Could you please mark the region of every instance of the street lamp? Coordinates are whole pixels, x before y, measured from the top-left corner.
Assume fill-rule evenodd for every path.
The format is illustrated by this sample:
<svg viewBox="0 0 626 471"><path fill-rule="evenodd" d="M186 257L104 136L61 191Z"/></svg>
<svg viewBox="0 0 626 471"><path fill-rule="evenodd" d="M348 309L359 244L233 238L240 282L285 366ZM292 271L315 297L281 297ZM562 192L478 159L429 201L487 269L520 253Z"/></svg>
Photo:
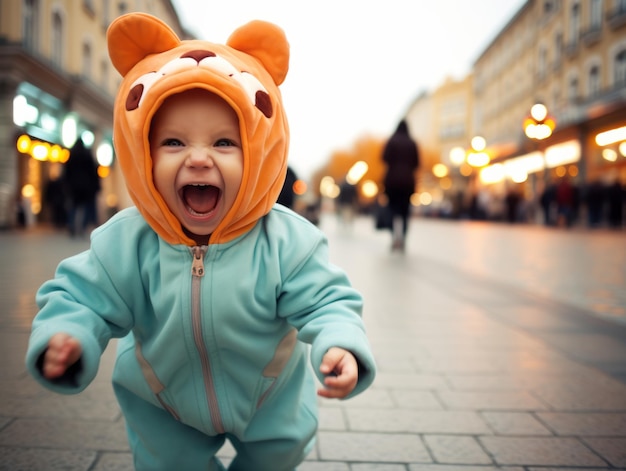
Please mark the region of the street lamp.
<svg viewBox="0 0 626 471"><path fill-rule="evenodd" d="M556 126L555 120L549 115L546 106L540 103L537 103L531 107L530 114L524 121L523 125L526 136L531 139L542 140L550 137Z"/></svg>
<svg viewBox="0 0 626 471"><path fill-rule="evenodd" d="M468 152L467 159L468 164L474 167L484 167L490 162L490 158L487 152L485 151L486 147L486 140L481 136L474 136L471 141L471 146L472 150Z"/></svg>

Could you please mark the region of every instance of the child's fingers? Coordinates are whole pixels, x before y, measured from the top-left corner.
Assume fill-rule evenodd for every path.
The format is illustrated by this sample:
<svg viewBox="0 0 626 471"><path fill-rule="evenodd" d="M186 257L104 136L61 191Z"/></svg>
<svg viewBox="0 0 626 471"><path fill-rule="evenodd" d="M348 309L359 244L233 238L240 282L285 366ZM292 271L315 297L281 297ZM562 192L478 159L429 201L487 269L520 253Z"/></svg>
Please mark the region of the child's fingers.
<svg viewBox="0 0 626 471"><path fill-rule="evenodd" d="M63 375L68 367L74 363L80 358L82 351L79 342L75 339L65 334L56 334L50 340L48 344L48 348L44 356L43 373L46 378L52 379Z"/></svg>

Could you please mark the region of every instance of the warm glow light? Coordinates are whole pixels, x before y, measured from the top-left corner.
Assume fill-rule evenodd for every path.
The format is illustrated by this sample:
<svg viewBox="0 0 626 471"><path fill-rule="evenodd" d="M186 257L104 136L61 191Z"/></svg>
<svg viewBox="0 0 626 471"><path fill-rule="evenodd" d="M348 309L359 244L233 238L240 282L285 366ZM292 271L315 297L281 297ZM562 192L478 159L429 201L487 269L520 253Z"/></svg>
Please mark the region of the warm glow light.
<svg viewBox="0 0 626 471"><path fill-rule="evenodd" d="M484 152L469 152L467 159L468 164L474 167L482 167L486 165L491 161L488 154Z"/></svg>
<svg viewBox="0 0 626 471"><path fill-rule="evenodd" d="M602 150L602 157L606 160L611 162L615 162L616 161L618 156L616 151L612 149L608 148Z"/></svg>
<svg viewBox="0 0 626 471"><path fill-rule="evenodd" d="M27 184L22 187L21 194L24 198L30 198L34 196L35 194L35 187L31 184Z"/></svg>
<svg viewBox="0 0 626 471"><path fill-rule="evenodd" d="M451 164L455 165L456 166L460 166L465 160L465 151L466 150L461 147L454 147L454 148L450 150L449 156Z"/></svg>
<svg viewBox="0 0 626 471"><path fill-rule="evenodd" d="M419 196L418 200L420 205L422 205L427 206L431 204L433 200L432 195L428 192L422 192ZM412 199L413 201L413 196Z"/></svg>
<svg viewBox="0 0 626 471"><path fill-rule="evenodd" d="M532 117L537 121L543 121L547 116L548 112L546 106L540 103L539 103L532 106L530 112Z"/></svg>
<svg viewBox="0 0 626 471"><path fill-rule="evenodd" d="M100 178L105 178L109 176L110 172L110 167L98 166L97 172Z"/></svg>
<svg viewBox="0 0 626 471"><path fill-rule="evenodd" d="M444 190L449 190L452 186L452 181L449 177L445 177L440 180L440 187Z"/></svg>
<svg viewBox="0 0 626 471"><path fill-rule="evenodd" d="M486 147L486 140L481 136L474 136L471 141L471 148L477 152L482 152Z"/></svg>
<svg viewBox="0 0 626 471"><path fill-rule="evenodd" d="M441 163L438 163L434 165L432 170L434 175L439 178L442 178L448 175L448 169L445 165Z"/></svg>
<svg viewBox="0 0 626 471"><path fill-rule="evenodd" d="M108 208L114 208L116 207L118 203L118 199L116 195L112 193L106 196L105 202Z"/></svg>
<svg viewBox="0 0 626 471"><path fill-rule="evenodd" d="M340 189L331 176L326 176L321 179L320 185L320 191L321 195L329 198L333 199L338 197L340 193Z"/></svg>
<svg viewBox="0 0 626 471"><path fill-rule="evenodd" d="M30 149L31 145L31 140L29 136L24 134L19 137L16 144L17 150L22 153L28 153Z"/></svg>
<svg viewBox="0 0 626 471"><path fill-rule="evenodd" d="M462 176L466 177L470 176L473 172L473 169L469 164L465 163L464 163L460 166L459 171Z"/></svg>
<svg viewBox="0 0 626 471"><path fill-rule="evenodd" d="M626 142L621 142L618 148L619 152L622 156L626 157Z"/></svg>
<svg viewBox="0 0 626 471"><path fill-rule="evenodd" d="M363 161L357 161L350 169L346 177L347 182L352 185L356 185L360 180L364 176L368 169L368 164Z"/></svg>
<svg viewBox="0 0 626 471"><path fill-rule="evenodd" d="M505 168L503 164L498 163L482 169L479 176L480 180L483 184L490 184L497 183L503 181L506 175Z"/></svg>
<svg viewBox="0 0 626 471"><path fill-rule="evenodd" d="M55 144L50 149L49 160L52 162L58 162L61 160L62 152L62 148L59 146Z"/></svg>
<svg viewBox="0 0 626 471"><path fill-rule="evenodd" d="M525 182L528 178L528 174L526 172L522 171L518 171L510 175L512 181L516 183L521 183Z"/></svg>
<svg viewBox="0 0 626 471"><path fill-rule="evenodd" d="M569 141L548 147L545 152L545 160L547 168L553 168L558 166L576 162L580 160L581 151L580 148L580 143L576 140L571 140Z"/></svg>
<svg viewBox="0 0 626 471"><path fill-rule="evenodd" d="M301 196L305 194L308 188L306 182L302 180L299 179L294 182L293 186L293 190L296 195Z"/></svg>
<svg viewBox="0 0 626 471"><path fill-rule="evenodd" d="M33 158L40 161L44 161L48 159L49 154L50 150L50 144L42 142L36 142L32 147L30 153Z"/></svg>
<svg viewBox="0 0 626 471"><path fill-rule="evenodd" d="M626 139L626 126L617 128L604 132L597 134L595 138L596 143L600 146L604 146L612 144Z"/></svg>
<svg viewBox="0 0 626 471"><path fill-rule="evenodd" d="M367 198L373 198L377 195L379 191L378 186L374 181L370 180L367 180L362 183L361 188L361 193Z"/></svg>

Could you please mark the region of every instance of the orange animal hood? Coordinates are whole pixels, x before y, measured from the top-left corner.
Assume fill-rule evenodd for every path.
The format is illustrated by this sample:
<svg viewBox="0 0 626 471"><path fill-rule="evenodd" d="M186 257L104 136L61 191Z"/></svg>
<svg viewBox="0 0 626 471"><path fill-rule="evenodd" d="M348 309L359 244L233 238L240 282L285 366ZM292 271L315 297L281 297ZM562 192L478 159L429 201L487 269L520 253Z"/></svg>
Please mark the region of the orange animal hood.
<svg viewBox="0 0 626 471"><path fill-rule="evenodd" d="M118 17L110 26L107 35L109 53L113 64L123 77L114 106L114 146L131 198L151 227L166 241L173 244L195 245L194 241L185 234L180 224L155 188L152 175L152 163L148 138L152 117L168 96L193 88L203 88L223 98L236 112L239 118L244 160L242 185L232 208L210 237L210 244L227 242L251 229L257 220L269 212L279 195L286 174L289 133L279 88L288 71L289 46L282 30L273 24L260 21L253 21L237 29L224 45L199 40L181 41L172 29L155 17L139 12Z"/></svg>

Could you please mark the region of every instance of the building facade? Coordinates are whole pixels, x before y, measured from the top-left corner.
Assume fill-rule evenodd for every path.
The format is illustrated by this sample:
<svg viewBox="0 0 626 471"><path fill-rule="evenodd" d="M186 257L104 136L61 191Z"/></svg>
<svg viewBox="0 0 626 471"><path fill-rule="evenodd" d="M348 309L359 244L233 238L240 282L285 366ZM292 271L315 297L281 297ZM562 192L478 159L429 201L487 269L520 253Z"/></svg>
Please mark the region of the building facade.
<svg viewBox="0 0 626 471"><path fill-rule="evenodd" d="M527 201L537 201L548 184L567 177L581 188L599 182L606 185L617 180L626 186L626 0L528 0L476 60L468 79L471 85L466 88L466 128L459 127L454 139L444 131L451 119L442 119L431 135L431 151L440 155L440 161L448 166L452 175L459 175L461 165L465 165L472 151L470 143L474 136L483 136L489 161L474 167L465 185L471 191L487 190L501 200L513 189L522 194ZM555 125L549 136L529 137L525 134L524 125L533 104L544 104ZM462 94L460 88L452 89L445 83L441 89L416 101L407 114L409 121L423 119L420 109L432 109L441 99L459 101ZM465 161L455 161L452 147L465 150Z"/></svg>
<svg viewBox="0 0 626 471"><path fill-rule="evenodd" d="M22 223L30 224L48 219L45 194L49 184L60 176L70 148L80 136L99 159L102 182L99 204L103 218L111 209L129 204L122 176L117 172L112 144L112 124L114 95L121 78L110 62L106 45L106 31L111 21L119 15L133 11L143 11L164 19L181 38L188 36L181 26L173 5L167 0L0 0L0 228L13 227L18 223L18 213L23 217Z"/></svg>

